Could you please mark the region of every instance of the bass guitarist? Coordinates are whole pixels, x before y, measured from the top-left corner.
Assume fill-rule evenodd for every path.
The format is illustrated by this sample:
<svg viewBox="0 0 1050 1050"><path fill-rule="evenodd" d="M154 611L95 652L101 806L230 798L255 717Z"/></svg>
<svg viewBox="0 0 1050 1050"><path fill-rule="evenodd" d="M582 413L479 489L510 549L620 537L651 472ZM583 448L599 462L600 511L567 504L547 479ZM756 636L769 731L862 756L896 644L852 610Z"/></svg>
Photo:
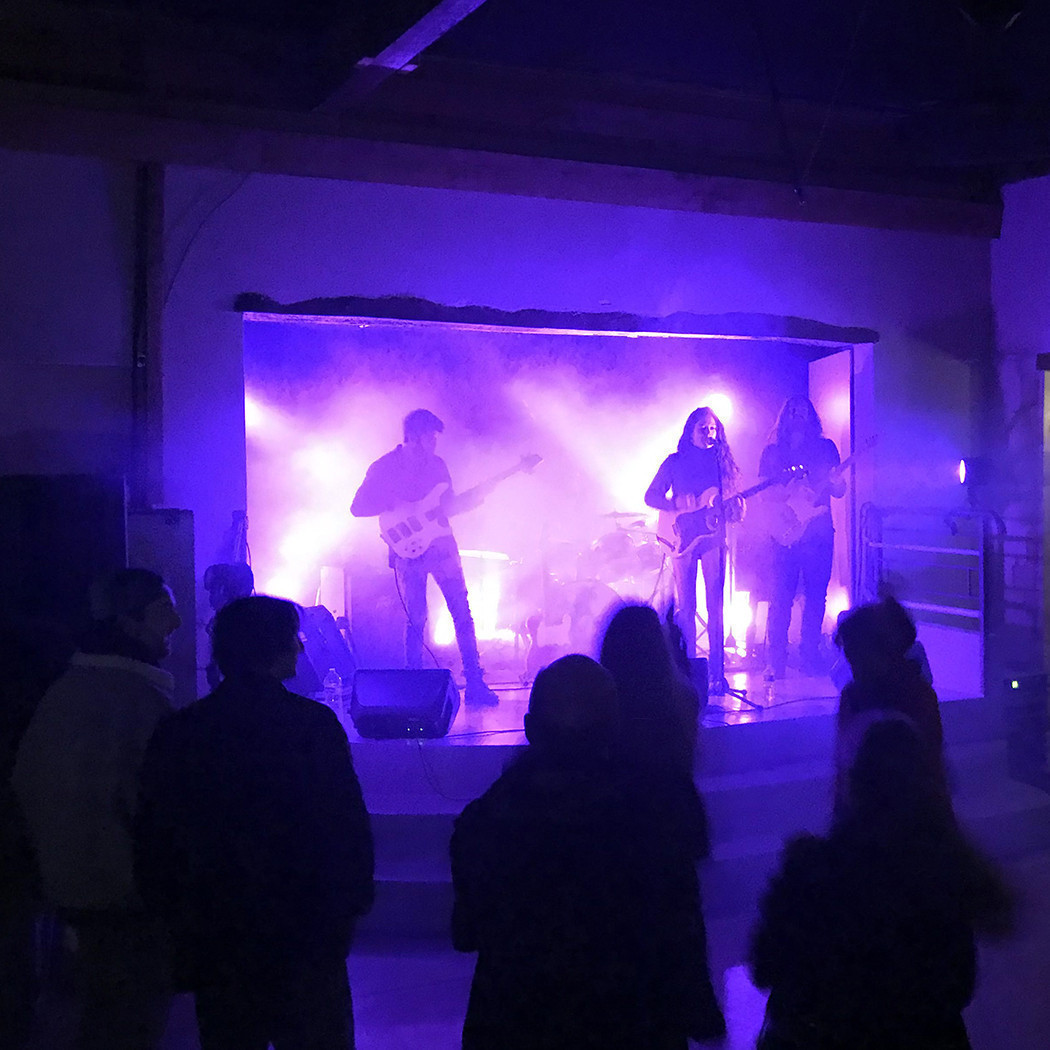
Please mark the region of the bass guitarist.
<svg viewBox="0 0 1050 1050"><path fill-rule="evenodd" d="M700 407L689 414L675 451L664 460L644 496L647 506L675 515L676 551L672 558L677 606L676 617L687 656L696 656L696 594L698 566L702 571L706 590L709 688L710 695L725 694L723 596L725 577L725 523L742 519L744 502L734 494L739 472L726 438L724 426L710 407Z"/></svg>
<svg viewBox="0 0 1050 1050"><path fill-rule="evenodd" d="M771 673L782 679L787 665L788 629L800 575L803 600L799 662L803 674L818 675L828 673L820 649L827 591L832 571L834 536L830 500L843 497L847 485L839 470L840 456L835 443L823 436L821 419L809 399L799 394L785 400L760 460L759 475L772 478L794 463L805 467L805 481L795 481L783 488L771 487L766 497L773 537L773 581L768 622L768 639Z"/></svg>
<svg viewBox="0 0 1050 1050"><path fill-rule="evenodd" d="M417 557L403 557L390 545L389 558L407 614L405 638L406 667L421 668L427 614L427 577L432 575L441 590L452 618L466 682L465 703L472 706L496 705L499 696L485 683L458 545L449 528L435 537ZM445 515L479 506L486 492L476 488L466 501L455 499L446 462L436 454L437 437L444 429L443 421L427 409L416 409L403 418L403 443L371 464L352 502L351 513L356 517L376 516L425 499L439 484L448 486L441 500Z"/></svg>

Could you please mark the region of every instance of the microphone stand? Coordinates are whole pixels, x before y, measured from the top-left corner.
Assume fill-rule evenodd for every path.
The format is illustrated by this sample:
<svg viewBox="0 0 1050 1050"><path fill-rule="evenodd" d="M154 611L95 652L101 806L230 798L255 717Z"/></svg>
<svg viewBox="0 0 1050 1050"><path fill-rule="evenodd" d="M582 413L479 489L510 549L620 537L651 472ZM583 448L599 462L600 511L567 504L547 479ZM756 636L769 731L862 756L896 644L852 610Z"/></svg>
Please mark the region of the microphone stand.
<svg viewBox="0 0 1050 1050"><path fill-rule="evenodd" d="M725 675L725 660L724 645L725 635L724 612L724 593L726 573L727 533L727 516L724 498L723 477L720 461L718 467L719 538L719 583L717 601L720 612L719 621L721 626L720 637L713 638L709 623L708 628L709 646L718 645L722 652L722 673L720 682L715 683L714 696L730 696L752 709L761 710L763 706L749 699L746 688L734 688L729 685ZM708 703L707 710L726 712L726 708Z"/></svg>

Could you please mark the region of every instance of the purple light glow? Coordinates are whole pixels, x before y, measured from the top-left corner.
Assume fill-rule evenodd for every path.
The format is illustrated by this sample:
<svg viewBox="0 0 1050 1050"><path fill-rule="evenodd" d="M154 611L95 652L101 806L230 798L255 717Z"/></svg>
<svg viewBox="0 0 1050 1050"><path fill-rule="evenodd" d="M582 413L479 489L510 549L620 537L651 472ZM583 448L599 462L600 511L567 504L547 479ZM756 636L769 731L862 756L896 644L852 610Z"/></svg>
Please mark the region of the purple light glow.
<svg viewBox="0 0 1050 1050"><path fill-rule="evenodd" d="M711 405L723 420L746 486L755 481L760 453L783 398L807 388L807 364L788 344L763 341L480 330L436 324L259 318L245 321L246 417L250 538L259 589L314 605L325 573L344 566L350 592L363 577L385 575L387 550L374 519L353 519L348 507L369 463L399 443L401 418L414 407L428 407L445 421L438 445L459 492L515 464L527 453L544 457L532 475L519 473L503 481L479 508L454 519L480 638L509 641L538 612L550 642L587 650L596 619L615 598L648 599L670 595L670 571L654 533L657 515L644 506L644 492L664 457L675 448L686 416L701 403ZM727 600L733 632L744 638L761 585L750 562L747 520L733 542L740 554ZM450 622L435 593L430 626L436 645L451 643Z"/></svg>

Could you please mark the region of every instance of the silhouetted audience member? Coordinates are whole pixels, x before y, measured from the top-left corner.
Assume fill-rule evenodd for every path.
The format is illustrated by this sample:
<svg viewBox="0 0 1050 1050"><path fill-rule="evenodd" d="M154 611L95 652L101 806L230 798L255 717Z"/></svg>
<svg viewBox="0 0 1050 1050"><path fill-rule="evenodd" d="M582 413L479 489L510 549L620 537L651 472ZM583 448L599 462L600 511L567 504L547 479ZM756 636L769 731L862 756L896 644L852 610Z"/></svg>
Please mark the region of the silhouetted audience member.
<svg viewBox="0 0 1050 1050"><path fill-rule="evenodd" d="M621 735L625 757L657 771L692 777L697 738L699 699L695 688L680 673L658 614L649 605L627 604L616 611L606 627L600 649L600 662L612 675L616 683L621 705Z"/></svg>
<svg viewBox="0 0 1050 1050"><path fill-rule="evenodd" d="M246 563L219 563L208 566L204 573L203 584L208 593L210 606L216 613L231 601L252 595L255 587L253 569ZM223 677L213 658L206 667L206 679L210 690L216 688ZM209 621L208 628L209 634L214 621L214 617ZM239 517L235 512L235 529Z"/></svg>
<svg viewBox="0 0 1050 1050"><path fill-rule="evenodd" d="M666 957L662 983L673 1001L676 997L694 1004L689 1034L700 1040L724 1036L725 1023L712 986L707 959L707 939L696 865L711 854L706 812L693 779L699 715L699 698L694 686L683 677L664 624L651 606L628 604L615 611L604 633L600 653L601 664L613 675L620 701L620 727L617 754L627 769L634 769L647 792L675 799L671 811L687 815L688 825L681 830L681 842L692 844L694 852L681 867L682 890L692 902L692 910L678 946L680 955Z"/></svg>
<svg viewBox="0 0 1050 1050"><path fill-rule="evenodd" d="M2 616L0 620L0 1050L15 1050L25 1045L31 1029L35 1002L39 992L36 971L40 961L35 950L39 881L25 823L11 781L18 746L43 694L66 669L73 648L65 630L59 626Z"/></svg>
<svg viewBox="0 0 1050 1050"><path fill-rule="evenodd" d="M64 673L44 694L23 736L16 758L13 782L38 863L44 903L57 910L74 934L77 989L81 1008L79 1047L144 1049L155 1045L162 1035L171 998L170 959L162 926L145 911L134 876L132 836L141 760L157 722L171 709L175 681L157 665L169 654L169 636L182 624L170 590L158 574L142 569L122 569L97 583L91 593L93 625Z"/></svg>
<svg viewBox="0 0 1050 1050"><path fill-rule="evenodd" d="M451 845L454 892L453 941L458 950L478 953L463 1034L463 1050L622 1050L685 1049L688 1032L712 1020L696 1017L698 996L691 992L707 973L684 973L685 945L695 944L695 843L682 832L696 819L681 795L660 791L613 757L618 735L618 704L613 677L592 659L572 654L541 670L533 686L524 726L529 746L482 797L469 805L457 820Z"/></svg>
<svg viewBox="0 0 1050 1050"><path fill-rule="evenodd" d="M202 1050L264 1050L272 1040L276 1049L346 1050L353 1045L353 1017L345 963L357 919L370 908L373 897L373 850L370 825L345 732L331 709L287 691L282 682L294 677L301 649L299 612L291 602L258 595L235 600L217 612L212 634L213 656L225 678L215 691L164 721L153 736L144 764L137 841L138 872L147 902L169 922L175 946L177 985L194 991Z"/></svg>
<svg viewBox="0 0 1050 1050"><path fill-rule="evenodd" d="M763 901L749 956L754 984L770 990L760 1050L967 1050L969 1043L961 1013L972 997L976 983L975 931L1004 933L1009 923L1009 896L988 863L969 845L957 825L949 803L928 766L925 744L909 719L895 714L873 712L848 772L847 795L826 837L803 836L789 844Z"/></svg>
<svg viewBox="0 0 1050 1050"><path fill-rule="evenodd" d="M891 711L904 715L915 725L924 744L931 768L939 778L947 795L948 789L943 756L943 729L937 695L924 672L922 663L912 657L917 637L916 626L907 611L891 596L880 601L859 606L841 616L834 638L851 668L852 679L842 688L837 718L838 744L837 764L839 772L836 796L840 798L847 753L856 748L856 719L871 711Z"/></svg>

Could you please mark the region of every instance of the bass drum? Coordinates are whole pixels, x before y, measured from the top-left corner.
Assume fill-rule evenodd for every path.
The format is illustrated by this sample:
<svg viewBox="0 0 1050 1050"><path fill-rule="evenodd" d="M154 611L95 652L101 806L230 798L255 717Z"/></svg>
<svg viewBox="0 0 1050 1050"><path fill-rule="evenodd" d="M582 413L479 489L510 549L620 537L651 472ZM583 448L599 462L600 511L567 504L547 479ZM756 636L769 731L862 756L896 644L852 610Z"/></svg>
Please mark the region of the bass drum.
<svg viewBox="0 0 1050 1050"><path fill-rule="evenodd" d="M648 602L653 600L659 587L661 575L666 566L665 557L667 549L653 532L641 529L617 529L599 538L584 555L583 566L587 579L601 583L612 589L623 600Z"/></svg>

